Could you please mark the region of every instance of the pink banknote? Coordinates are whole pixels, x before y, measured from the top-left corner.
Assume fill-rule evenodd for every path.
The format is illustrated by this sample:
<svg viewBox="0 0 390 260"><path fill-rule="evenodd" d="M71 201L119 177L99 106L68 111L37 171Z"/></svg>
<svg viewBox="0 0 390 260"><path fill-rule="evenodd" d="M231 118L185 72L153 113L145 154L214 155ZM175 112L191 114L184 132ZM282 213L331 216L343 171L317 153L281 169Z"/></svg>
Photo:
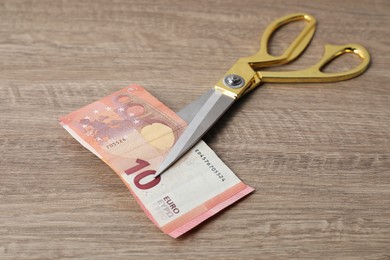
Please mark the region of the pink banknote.
<svg viewBox="0 0 390 260"><path fill-rule="evenodd" d="M157 178L152 178L155 172L175 142L186 127L186 123L172 111L140 86L132 85L124 89L60 118L60 124L77 140L86 148L92 152L110 166L119 176L126 185L147 215L162 231L175 238L186 232L221 210L253 191L253 189L242 182L202 140L166 172Z"/></svg>

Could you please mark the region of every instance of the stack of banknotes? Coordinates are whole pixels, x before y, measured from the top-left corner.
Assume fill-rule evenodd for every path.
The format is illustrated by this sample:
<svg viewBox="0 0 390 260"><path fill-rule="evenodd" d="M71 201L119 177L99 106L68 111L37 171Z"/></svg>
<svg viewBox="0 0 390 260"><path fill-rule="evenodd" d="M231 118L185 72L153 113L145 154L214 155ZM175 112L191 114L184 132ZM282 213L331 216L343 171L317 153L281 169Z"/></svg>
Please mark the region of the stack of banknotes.
<svg viewBox="0 0 390 260"><path fill-rule="evenodd" d="M194 147L173 166L156 179L152 176L178 138L186 127L186 122L140 86L132 85L60 118L60 124L81 144L111 167L123 181L151 221L164 232L175 238L181 235L215 214L255 190L243 183L221 160L205 142L201 141Z"/></svg>

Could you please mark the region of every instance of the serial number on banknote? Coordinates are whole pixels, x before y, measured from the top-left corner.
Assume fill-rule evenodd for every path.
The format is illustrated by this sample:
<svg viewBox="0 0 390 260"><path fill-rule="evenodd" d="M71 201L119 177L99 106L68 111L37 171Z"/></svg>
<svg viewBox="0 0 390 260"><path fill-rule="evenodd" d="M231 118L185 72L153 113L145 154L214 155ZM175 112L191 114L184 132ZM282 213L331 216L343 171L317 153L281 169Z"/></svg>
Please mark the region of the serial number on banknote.
<svg viewBox="0 0 390 260"><path fill-rule="evenodd" d="M224 176L209 160L199 149L195 149L195 153L199 155L200 157L204 162L210 169L221 181L225 181L226 180Z"/></svg>
<svg viewBox="0 0 390 260"><path fill-rule="evenodd" d="M111 143L106 145L107 149L114 148L116 146L121 144L125 142L126 140L125 138L121 138L121 139L115 141Z"/></svg>

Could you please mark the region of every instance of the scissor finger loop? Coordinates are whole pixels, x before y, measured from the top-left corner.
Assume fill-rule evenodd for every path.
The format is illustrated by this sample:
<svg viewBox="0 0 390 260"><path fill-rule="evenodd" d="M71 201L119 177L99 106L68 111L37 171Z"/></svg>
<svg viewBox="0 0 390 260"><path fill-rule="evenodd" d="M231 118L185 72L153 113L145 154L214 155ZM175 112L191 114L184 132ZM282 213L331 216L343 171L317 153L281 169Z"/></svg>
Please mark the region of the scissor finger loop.
<svg viewBox="0 0 390 260"><path fill-rule="evenodd" d="M370 60L368 51L362 46L358 44L336 45L331 45L326 45L324 54L321 60L313 66L306 69L295 71L261 71L257 72L261 82L279 82L283 83L310 82L335 82L350 79L363 73L367 69ZM333 61L338 57L347 53L352 53L359 57L362 61L354 68L340 72L323 72L322 69Z"/></svg>
<svg viewBox="0 0 390 260"><path fill-rule="evenodd" d="M297 58L309 44L313 36L316 29L316 19L312 16L307 14L301 13L293 14L278 19L269 25L265 30L261 38L260 47L259 51L254 55L250 57L240 59L239 62L248 62L251 66L254 69L271 66L280 65L290 62ZM273 34L282 27L288 24L297 21L305 21L305 26L298 36L294 40L285 51L284 53L278 56L272 55L269 52L268 48L270 40Z"/></svg>

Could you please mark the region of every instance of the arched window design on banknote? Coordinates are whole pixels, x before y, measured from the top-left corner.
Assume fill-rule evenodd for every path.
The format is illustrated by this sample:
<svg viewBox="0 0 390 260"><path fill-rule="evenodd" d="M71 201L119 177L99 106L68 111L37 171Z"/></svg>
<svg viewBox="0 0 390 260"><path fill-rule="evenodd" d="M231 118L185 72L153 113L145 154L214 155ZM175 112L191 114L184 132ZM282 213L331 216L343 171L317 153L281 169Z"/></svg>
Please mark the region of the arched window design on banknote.
<svg viewBox="0 0 390 260"><path fill-rule="evenodd" d="M139 142L141 136L145 144L151 145L163 154L171 148L184 129L183 124L178 123L177 118L173 118L166 114L162 113L159 106L160 102L154 99L146 100L144 96L138 97L136 94L145 95L143 92L135 94L136 89L131 91L124 91L118 92L108 98L98 101L83 109L85 113L84 115L78 114L79 120L78 120L79 129L85 134L86 138L93 142L92 146L102 148L104 151L118 155L128 151L133 149L137 149L144 144ZM126 149L119 147L127 145ZM136 144L131 141L137 140Z"/></svg>
<svg viewBox="0 0 390 260"><path fill-rule="evenodd" d="M125 113L122 114L124 119L132 121L132 127L140 131L146 127L151 125L156 124L156 125L153 131L164 131L164 126L169 128L173 135L175 140L180 136L184 129L178 126L177 122L166 116L166 115L159 112L156 107L154 107L140 99L135 96L130 95L126 94L116 96L114 102L118 104L125 109Z"/></svg>

